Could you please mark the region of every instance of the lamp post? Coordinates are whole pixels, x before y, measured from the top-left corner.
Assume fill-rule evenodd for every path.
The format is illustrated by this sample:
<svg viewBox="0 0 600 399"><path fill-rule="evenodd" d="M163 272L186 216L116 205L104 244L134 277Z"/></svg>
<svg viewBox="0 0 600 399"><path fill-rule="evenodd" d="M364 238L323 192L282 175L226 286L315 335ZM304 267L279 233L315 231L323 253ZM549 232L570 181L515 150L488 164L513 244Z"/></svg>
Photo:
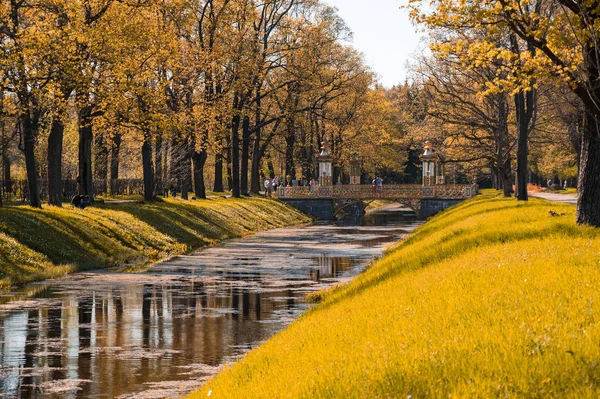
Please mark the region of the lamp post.
<svg viewBox="0 0 600 399"><path fill-rule="evenodd" d="M423 164L423 186L431 186L436 184L436 164L432 146L431 141L427 140L424 146L424 153L420 156Z"/></svg>
<svg viewBox="0 0 600 399"><path fill-rule="evenodd" d="M325 139L322 143L321 152L318 157L319 167L319 181L321 186L333 186L332 169L332 157L330 153L330 146L329 142Z"/></svg>

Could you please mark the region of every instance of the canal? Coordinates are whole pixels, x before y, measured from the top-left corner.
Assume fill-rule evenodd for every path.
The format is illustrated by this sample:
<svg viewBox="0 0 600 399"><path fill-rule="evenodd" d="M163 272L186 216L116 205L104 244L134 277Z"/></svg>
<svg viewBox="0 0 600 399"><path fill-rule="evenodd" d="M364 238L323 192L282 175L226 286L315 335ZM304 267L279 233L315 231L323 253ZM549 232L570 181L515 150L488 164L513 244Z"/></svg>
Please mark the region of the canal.
<svg viewBox="0 0 600 399"><path fill-rule="evenodd" d="M306 294L351 280L388 246L413 230L416 224L403 208L392 205L375 212L361 220L274 230L234 240L184 256L180 256L135 273L93 272L76 274L63 279L34 284L0 296L0 398L152 398L179 397L195 388L225 365L235 361L293 321L308 308L304 298Z"/></svg>

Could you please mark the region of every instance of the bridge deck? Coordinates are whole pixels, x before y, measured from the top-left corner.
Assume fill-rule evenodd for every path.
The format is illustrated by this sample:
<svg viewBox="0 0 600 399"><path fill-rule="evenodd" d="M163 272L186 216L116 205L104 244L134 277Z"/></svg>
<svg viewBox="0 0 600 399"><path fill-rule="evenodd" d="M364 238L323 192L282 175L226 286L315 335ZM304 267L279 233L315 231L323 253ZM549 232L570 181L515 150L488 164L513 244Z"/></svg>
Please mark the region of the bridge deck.
<svg viewBox="0 0 600 399"><path fill-rule="evenodd" d="M278 192L279 198L286 199L316 198L370 200L379 199L399 200L400 199L412 199L416 200L425 199L464 199L472 197L476 195L478 190L477 185L455 185L448 184L444 185L425 186L419 185L385 185L379 190L373 189L372 185L350 185L318 186L314 188L303 186L297 186L279 187Z"/></svg>

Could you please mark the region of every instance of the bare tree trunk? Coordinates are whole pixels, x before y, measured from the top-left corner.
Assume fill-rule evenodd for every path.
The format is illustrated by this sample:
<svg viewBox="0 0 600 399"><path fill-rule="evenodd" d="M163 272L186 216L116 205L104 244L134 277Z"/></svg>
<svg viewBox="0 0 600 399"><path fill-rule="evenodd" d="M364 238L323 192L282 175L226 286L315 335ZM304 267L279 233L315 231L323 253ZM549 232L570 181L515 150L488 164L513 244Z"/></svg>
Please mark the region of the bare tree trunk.
<svg viewBox="0 0 600 399"><path fill-rule="evenodd" d="M496 139L497 153L497 162L499 175L503 190L504 197L511 197L513 190L512 188L513 184L512 175L509 137L508 126L508 107L503 94L499 94L497 100L497 111L498 113Z"/></svg>
<svg viewBox="0 0 600 399"><path fill-rule="evenodd" d="M269 172L269 178L274 178L275 176L275 170L274 165L271 158L269 156L267 164L267 168Z"/></svg>
<svg viewBox="0 0 600 399"><path fill-rule="evenodd" d="M26 114L22 118L24 152L26 167L26 171L28 182L29 195L30 205L33 207L41 208L41 201L39 189L38 172L35 156L35 140L37 135L38 125L38 118L34 117L35 121L31 119L30 115Z"/></svg>
<svg viewBox="0 0 600 399"><path fill-rule="evenodd" d="M529 181L528 180L529 175L528 170L528 143L530 127L530 123L533 115L534 99L534 92L533 89L525 93L521 90L515 97L516 112L518 128L517 148L516 191L516 198L520 201L528 201L528 193L527 189Z"/></svg>
<svg viewBox="0 0 600 399"><path fill-rule="evenodd" d="M143 172L144 194L144 201L152 201L154 198L154 172L152 156L152 140L150 132L146 131L144 134L144 140L142 146L142 160Z"/></svg>
<svg viewBox="0 0 600 399"><path fill-rule="evenodd" d="M105 138L103 134L98 134L95 138L95 157L94 162L95 168L95 179L102 182L102 192L107 193L108 189L107 185L108 181L108 156L109 150Z"/></svg>
<svg viewBox="0 0 600 399"><path fill-rule="evenodd" d="M11 175L11 163L10 158L6 150L6 144L3 145L2 159L4 175L4 191L9 199L12 192L13 186Z"/></svg>
<svg viewBox="0 0 600 399"><path fill-rule="evenodd" d="M204 178L204 168L208 155L205 149L194 153L193 160L194 187L195 196L202 199L206 199L206 190Z"/></svg>
<svg viewBox="0 0 600 399"><path fill-rule="evenodd" d="M577 223L600 227L600 128L598 124L600 119L600 114L594 109L588 109L584 133L582 138L581 153L580 170L578 182Z"/></svg>
<svg viewBox="0 0 600 399"><path fill-rule="evenodd" d="M120 149L122 138L122 133L116 133L112 136L111 155L110 168L111 190L112 195L116 194L117 188L116 183L119 178L120 151Z"/></svg>
<svg viewBox="0 0 600 399"><path fill-rule="evenodd" d="M231 191L233 186L232 177L233 176L232 169L232 164L231 159L232 161L232 155L231 146L229 146L228 151L228 156L226 159L227 180L227 186L229 191Z"/></svg>
<svg viewBox="0 0 600 399"><path fill-rule="evenodd" d="M286 178L291 175L292 179L296 179L296 173L294 156L296 135L295 134L294 125L295 125L293 120L287 120L287 129L285 139L286 143L285 160L285 167Z"/></svg>
<svg viewBox="0 0 600 399"><path fill-rule="evenodd" d="M87 106L80 109L79 116L79 188L80 194L89 196L91 202L93 202L94 197L92 168L92 155L93 133L92 126L91 107Z"/></svg>
<svg viewBox="0 0 600 399"><path fill-rule="evenodd" d="M51 205L62 206L62 153L63 147L64 125L62 121L58 118L54 118L48 138L48 203Z"/></svg>
<svg viewBox="0 0 600 399"><path fill-rule="evenodd" d="M513 192L513 182L511 166L511 160L509 156L505 161L505 162L501 170L502 172L502 181L503 193L504 197L511 197Z"/></svg>

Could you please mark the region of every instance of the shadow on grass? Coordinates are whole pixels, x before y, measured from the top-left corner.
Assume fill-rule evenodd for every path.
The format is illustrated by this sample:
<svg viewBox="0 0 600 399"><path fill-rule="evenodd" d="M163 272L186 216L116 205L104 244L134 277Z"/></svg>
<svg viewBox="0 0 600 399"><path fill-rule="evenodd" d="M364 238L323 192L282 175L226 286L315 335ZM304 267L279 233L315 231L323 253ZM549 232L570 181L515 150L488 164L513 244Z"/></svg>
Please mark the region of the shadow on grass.
<svg viewBox="0 0 600 399"><path fill-rule="evenodd" d="M35 251L45 255L55 264L73 264L82 269L87 269L91 267L103 267L110 263L107 257L111 250L118 249L110 247L103 251L102 245L91 242L91 237L73 222L62 220L58 223L40 211L29 208L20 207L4 209L0 214L0 230Z"/></svg>
<svg viewBox="0 0 600 399"><path fill-rule="evenodd" d="M69 271L78 271L110 267L133 261L138 262L153 261L167 254L178 254L184 251L212 244L220 240L241 236L247 233L290 224L304 219L300 213L278 202L252 199L213 199L215 200L185 202L174 200L145 204L132 203L104 204L84 210L75 209L69 206L62 208L48 206L43 209L35 209L27 206L7 207L0 210L0 231L7 237L0 237L0 287L12 282L23 283L64 274Z"/></svg>
<svg viewBox="0 0 600 399"><path fill-rule="evenodd" d="M108 208L115 209L128 213L137 219L149 225L161 233L174 239L190 248L206 245L217 240L237 235L237 231L228 226L224 217L216 212L193 205L182 203L156 203L142 205L134 204L124 204Z"/></svg>

